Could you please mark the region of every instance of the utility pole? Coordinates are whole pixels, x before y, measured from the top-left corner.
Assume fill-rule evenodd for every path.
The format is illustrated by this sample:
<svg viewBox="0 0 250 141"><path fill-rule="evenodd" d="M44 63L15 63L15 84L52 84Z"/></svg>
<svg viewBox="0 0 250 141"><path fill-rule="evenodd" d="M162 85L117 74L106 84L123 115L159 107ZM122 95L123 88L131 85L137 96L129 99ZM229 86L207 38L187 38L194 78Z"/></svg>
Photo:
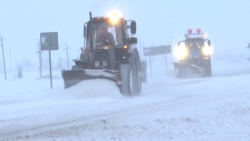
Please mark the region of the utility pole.
<svg viewBox="0 0 250 141"><path fill-rule="evenodd" d="M5 80L7 80L6 73L5 60L4 52L3 41L5 39L2 39L2 34L1 36L1 44L3 57L4 71L5 76Z"/></svg>
<svg viewBox="0 0 250 141"><path fill-rule="evenodd" d="M173 40L172 39L173 37L171 31L170 33L170 45L171 49L170 58L170 62L172 59L172 51L173 53L172 48L173 50L172 45Z"/></svg>
<svg viewBox="0 0 250 141"><path fill-rule="evenodd" d="M140 41L140 53L139 51L140 55L139 55L142 59L142 53L143 55L142 49L142 45Z"/></svg>
<svg viewBox="0 0 250 141"><path fill-rule="evenodd" d="M216 45L216 39L215 37L214 47L214 51L216 51L216 54L219 54L219 51Z"/></svg>
<svg viewBox="0 0 250 141"><path fill-rule="evenodd" d="M172 45L172 33L170 31L170 45Z"/></svg>
<svg viewBox="0 0 250 141"><path fill-rule="evenodd" d="M10 49L10 73L11 71L11 47Z"/></svg>
<svg viewBox="0 0 250 141"><path fill-rule="evenodd" d="M38 39L37 38L38 46L39 50L38 48L39 51L36 52L39 53L39 67L40 73L40 77L42 77L42 54L40 40Z"/></svg>
<svg viewBox="0 0 250 141"><path fill-rule="evenodd" d="M167 53L164 54L165 59L166 71L167 69L167 64L168 66L167 61ZM162 46L164 46L163 44ZM165 47L165 49L166 49L166 48Z"/></svg>
<svg viewBox="0 0 250 141"><path fill-rule="evenodd" d="M63 44L67 46L63 49L66 49L67 61L67 69L69 69L69 64L68 51L70 48L69 49L67 43L65 43Z"/></svg>

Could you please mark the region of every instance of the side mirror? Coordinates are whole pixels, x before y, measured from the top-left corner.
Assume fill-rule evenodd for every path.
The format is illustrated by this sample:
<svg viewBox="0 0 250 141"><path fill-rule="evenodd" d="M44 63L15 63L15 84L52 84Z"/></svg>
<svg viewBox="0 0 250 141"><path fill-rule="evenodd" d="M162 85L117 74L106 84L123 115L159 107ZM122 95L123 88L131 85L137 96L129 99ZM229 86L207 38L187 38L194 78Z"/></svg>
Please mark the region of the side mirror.
<svg viewBox="0 0 250 141"><path fill-rule="evenodd" d="M130 38L127 39L127 44L137 44L137 38L132 37Z"/></svg>
<svg viewBox="0 0 250 141"><path fill-rule="evenodd" d="M212 41L208 40L208 46L211 46L211 42Z"/></svg>
<svg viewBox="0 0 250 141"><path fill-rule="evenodd" d="M132 34L136 34L136 23L137 22L133 21L131 23L131 32Z"/></svg>
<svg viewBox="0 0 250 141"><path fill-rule="evenodd" d="M86 34L86 32L87 28L85 24L83 34L84 37L88 36Z"/></svg>

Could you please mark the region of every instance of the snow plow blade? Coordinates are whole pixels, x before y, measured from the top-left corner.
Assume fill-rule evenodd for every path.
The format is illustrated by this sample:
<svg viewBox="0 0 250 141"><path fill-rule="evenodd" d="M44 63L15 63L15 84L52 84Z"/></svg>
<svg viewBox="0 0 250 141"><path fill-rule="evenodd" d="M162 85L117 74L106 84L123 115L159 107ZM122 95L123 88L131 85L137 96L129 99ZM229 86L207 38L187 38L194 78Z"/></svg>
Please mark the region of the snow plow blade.
<svg viewBox="0 0 250 141"><path fill-rule="evenodd" d="M195 72L200 74L204 74L204 68L193 65L188 64L179 62L172 62L174 66L174 68L179 70L181 73L187 69L190 69Z"/></svg>
<svg viewBox="0 0 250 141"><path fill-rule="evenodd" d="M116 72L108 70L86 70L82 69L80 70L64 70L62 71L62 75L64 82L64 88L68 88L79 83L80 82L84 80L97 79L107 79L115 82L119 82L118 76L118 72Z"/></svg>

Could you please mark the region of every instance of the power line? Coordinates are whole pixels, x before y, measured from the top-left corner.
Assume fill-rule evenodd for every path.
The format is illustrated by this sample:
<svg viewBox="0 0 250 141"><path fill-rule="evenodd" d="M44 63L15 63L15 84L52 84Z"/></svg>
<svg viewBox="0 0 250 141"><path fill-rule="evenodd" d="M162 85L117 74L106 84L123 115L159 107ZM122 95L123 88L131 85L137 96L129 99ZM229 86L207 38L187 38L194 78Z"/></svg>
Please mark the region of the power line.
<svg viewBox="0 0 250 141"><path fill-rule="evenodd" d="M40 73L40 77L42 77L42 57L41 44L39 39L37 39L39 49L40 50L36 52L39 53L39 67Z"/></svg>
<svg viewBox="0 0 250 141"><path fill-rule="evenodd" d="M3 40L6 40L2 38L2 34L1 36L1 44L3 57L4 71L5 76L5 80L7 80L6 73L5 61L4 50L3 44Z"/></svg>
<svg viewBox="0 0 250 141"><path fill-rule="evenodd" d="M11 53L11 47L9 51L10 53L10 73L11 71L11 55L12 51Z"/></svg>
<svg viewBox="0 0 250 141"><path fill-rule="evenodd" d="M66 50L67 60L67 69L69 69L69 64L68 51L70 48L69 49L67 43L65 43L63 44L67 46L63 49Z"/></svg>

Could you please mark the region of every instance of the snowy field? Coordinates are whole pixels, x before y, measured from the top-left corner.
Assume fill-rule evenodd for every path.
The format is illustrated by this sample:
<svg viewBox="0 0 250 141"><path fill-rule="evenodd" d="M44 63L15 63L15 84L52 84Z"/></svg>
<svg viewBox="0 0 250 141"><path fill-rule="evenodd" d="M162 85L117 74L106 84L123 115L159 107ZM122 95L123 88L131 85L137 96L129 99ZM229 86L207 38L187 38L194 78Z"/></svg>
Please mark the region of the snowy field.
<svg viewBox="0 0 250 141"><path fill-rule="evenodd" d="M89 80L67 89L63 89L63 79L53 79L53 89L50 89L50 83L49 79L36 79L39 74L38 72L24 72L24 78L20 79L0 80L1 89L0 96L0 141L40 141L44 140L71 141L98 141L109 140L113 141L125 140L134 141L138 140L145 141L151 140L158 141L204 141L250 141L250 63L246 60L242 61L231 63L222 61L213 63L213 77L209 78L201 78L197 77L182 79L177 79L174 73L173 67L170 63L166 71L165 65L155 65L151 74L148 67L148 82L142 85L142 95L134 97L126 97L121 95L115 83L105 80ZM52 73L60 76L60 72L55 71Z"/></svg>

